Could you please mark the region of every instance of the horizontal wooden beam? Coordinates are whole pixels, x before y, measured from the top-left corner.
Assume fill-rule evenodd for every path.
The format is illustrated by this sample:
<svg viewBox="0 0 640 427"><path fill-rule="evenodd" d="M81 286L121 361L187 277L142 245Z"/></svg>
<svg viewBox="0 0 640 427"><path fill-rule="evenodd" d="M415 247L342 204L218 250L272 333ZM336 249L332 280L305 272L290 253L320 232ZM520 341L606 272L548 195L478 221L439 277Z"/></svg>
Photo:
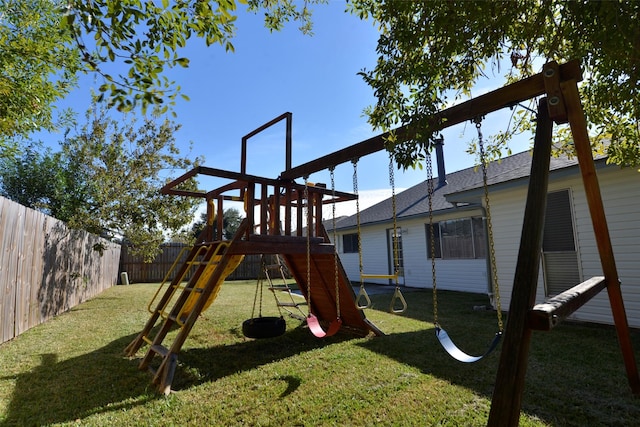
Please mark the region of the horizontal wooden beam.
<svg viewBox="0 0 640 427"><path fill-rule="evenodd" d="M528 325L530 329L548 331L552 329L556 326L563 320L581 307L606 287L606 282L604 276L597 276L583 282L540 304L535 305L529 312L528 321Z"/></svg>
<svg viewBox="0 0 640 427"><path fill-rule="evenodd" d="M435 132L457 124L477 118L506 107L510 107L546 93L545 86L545 78L543 73L537 74L446 109L434 115L430 121L430 129ZM385 149L385 143L389 136L393 132L397 142L401 143L409 140L416 135L407 124L391 131L373 137L361 142L282 172L280 177L284 179L295 179L348 162ZM582 76L578 60L574 60L559 66L560 82L572 80L581 81Z"/></svg>
<svg viewBox="0 0 640 427"><path fill-rule="evenodd" d="M282 188L288 186L300 192L304 191L305 185L292 182L288 180L274 179L262 177L225 170L207 167L203 166L199 166L187 172L181 176L165 185L161 190L161 194L167 194L188 196L206 198L212 198L220 196L224 192L238 189L242 191L250 182ZM234 180L234 182L229 183L208 192L193 191L176 189L179 184L200 174L221 178ZM324 204L335 202L340 202L354 200L358 197L355 194L336 190L327 187L323 184L317 184L313 185L308 185L308 191L315 194L319 193L325 196L336 196L329 200L323 200ZM225 197L225 201L230 199Z"/></svg>
<svg viewBox="0 0 640 427"><path fill-rule="evenodd" d="M307 254L307 250L310 255L317 254L333 254L336 248L331 244L312 244L307 249L306 240L303 242L294 242L290 243L284 242L278 242L274 243L267 241L259 240L255 240L255 235L251 235L251 241L241 241L237 247L228 250L228 254L235 255L242 254L246 255L253 254Z"/></svg>

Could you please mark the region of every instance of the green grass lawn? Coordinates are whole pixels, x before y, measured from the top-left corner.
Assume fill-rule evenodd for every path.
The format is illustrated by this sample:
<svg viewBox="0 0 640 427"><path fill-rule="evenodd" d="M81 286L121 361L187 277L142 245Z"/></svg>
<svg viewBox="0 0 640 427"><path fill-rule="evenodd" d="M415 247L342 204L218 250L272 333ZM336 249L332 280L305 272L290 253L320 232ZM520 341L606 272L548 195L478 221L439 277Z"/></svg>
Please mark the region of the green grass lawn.
<svg viewBox="0 0 640 427"><path fill-rule="evenodd" d="M277 338L257 341L242 337L241 322L251 316L255 284L251 282L227 282L215 302L197 322L181 353L171 396L159 395L151 384L150 374L137 370L138 359L124 358L122 351L143 327L147 318L146 305L157 287L153 285L118 286L108 290L98 297L0 346L0 426L72 425L163 426L204 425L299 426L337 425L456 426L486 425L499 355L498 351L476 364L462 364L451 359L440 347L433 333L431 291L405 292L409 310L402 316L386 313L391 295L372 295L374 306L365 313L388 336L357 338L342 333L323 341L313 337L298 321L289 318L287 334ZM637 426L640 422L640 399L631 396L613 327L563 324L550 333L535 333L533 338L520 426ZM473 310L473 306L487 303L482 295L439 292L439 320L460 347L472 353L482 353L496 331L494 312ZM267 293L262 315L277 315L277 309ZM640 360L640 332L632 331L636 355Z"/></svg>

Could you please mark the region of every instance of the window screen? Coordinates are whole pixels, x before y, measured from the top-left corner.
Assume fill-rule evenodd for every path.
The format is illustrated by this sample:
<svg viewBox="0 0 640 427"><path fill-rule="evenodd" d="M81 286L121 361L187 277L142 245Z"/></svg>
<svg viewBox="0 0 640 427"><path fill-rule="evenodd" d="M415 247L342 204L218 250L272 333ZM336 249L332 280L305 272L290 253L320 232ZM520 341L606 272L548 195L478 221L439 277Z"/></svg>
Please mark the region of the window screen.
<svg viewBox="0 0 640 427"><path fill-rule="evenodd" d="M358 235L355 233L351 234L347 234L343 235L343 252L346 253L357 253L358 251Z"/></svg>

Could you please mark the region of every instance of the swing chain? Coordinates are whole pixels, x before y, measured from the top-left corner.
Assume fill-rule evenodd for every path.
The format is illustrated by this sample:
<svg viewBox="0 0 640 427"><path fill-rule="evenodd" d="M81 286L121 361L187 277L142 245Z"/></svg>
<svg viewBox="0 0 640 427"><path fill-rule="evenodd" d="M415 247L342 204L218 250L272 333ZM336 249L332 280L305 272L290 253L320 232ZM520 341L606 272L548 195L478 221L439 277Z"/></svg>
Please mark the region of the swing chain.
<svg viewBox="0 0 640 427"><path fill-rule="evenodd" d="M356 211L357 233L359 261L360 285L362 290L364 283L362 277L363 269L362 244L361 233L360 214L359 195L358 182L357 171L357 167L358 159L352 159L353 169L353 191L356 196Z"/></svg>
<svg viewBox="0 0 640 427"><path fill-rule="evenodd" d="M431 154L427 153L425 157L427 177L428 199L429 221L430 252L431 256L432 288L433 308L434 326L439 328L438 319L438 310L437 287L436 274L435 247L435 235L433 217L433 197L434 193L433 174L433 170Z"/></svg>
<svg viewBox="0 0 640 427"><path fill-rule="evenodd" d="M358 257L360 289L356 301L357 308L361 310L371 307L371 301L366 291L363 276L363 253L362 248L361 225L360 211L359 196L358 179L357 164L359 160L358 158L352 159L353 169L353 191L356 197L356 210L357 232Z"/></svg>
<svg viewBox="0 0 640 427"><path fill-rule="evenodd" d="M304 191L303 196L306 209L307 210L303 212L306 217L307 228L306 233L306 262L307 284L307 298L308 311L311 315L311 284L310 261L310 241L311 225L311 221L309 221L310 209L310 203L308 176L304 176Z"/></svg>
<svg viewBox="0 0 640 427"><path fill-rule="evenodd" d="M489 193L488 188L487 163L482 131L481 129L482 123L482 117L476 117L475 124L478 135L478 144L483 177L483 183L485 203L487 227L489 244L491 267L491 276L493 284L493 290L496 306L498 326L500 332L503 332L503 323L500 296L497 265L492 225Z"/></svg>
<svg viewBox="0 0 640 427"><path fill-rule="evenodd" d="M395 186L394 166L393 161L393 156L390 152L389 171L389 180L392 191L392 204L393 226L393 247L394 269L394 273L396 276L396 287L399 286L397 277L399 273L399 263L397 227L396 209L397 209L396 203Z"/></svg>
<svg viewBox="0 0 640 427"><path fill-rule="evenodd" d="M336 306L337 318L340 318L339 282L338 271L338 259L337 242L336 219L336 207L335 180L334 171L335 167L331 166L329 169L330 173L331 188L332 194L332 223L333 231L334 253L334 280L336 300Z"/></svg>

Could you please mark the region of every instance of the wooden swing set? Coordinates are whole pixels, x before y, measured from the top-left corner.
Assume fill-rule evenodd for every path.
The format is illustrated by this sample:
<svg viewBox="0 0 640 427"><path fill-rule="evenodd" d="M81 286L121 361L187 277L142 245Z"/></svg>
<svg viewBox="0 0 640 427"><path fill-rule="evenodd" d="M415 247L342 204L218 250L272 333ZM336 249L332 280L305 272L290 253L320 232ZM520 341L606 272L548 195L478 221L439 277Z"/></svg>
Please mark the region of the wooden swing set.
<svg viewBox="0 0 640 427"><path fill-rule="evenodd" d="M632 393L640 395L640 380L634 354L612 246L590 144L586 121L578 90L578 82L583 80L578 60L560 65L555 62L546 63L540 73L444 110L431 117L430 130L435 132L460 123L475 120L497 110L512 107L524 101L543 96L539 102L532 165L519 250L509 310L509 316L504 336L488 424L492 426L513 426L518 425L530 343L533 330L549 331L606 288L628 380ZM535 305L535 299L543 234L553 125L569 123L578 160L604 276L591 278L548 300L542 304ZM379 151L383 150L390 133L385 133L281 173L282 178L291 179ZM413 138L410 126L403 126L392 131L398 144Z"/></svg>
<svg viewBox="0 0 640 427"><path fill-rule="evenodd" d="M430 121L430 129L435 132L460 123L476 120L500 109L512 107L524 101L540 97L530 179L507 325L504 331L500 358L488 423L492 426L513 426L518 424L530 343L534 329L548 331L606 288L630 388L634 394L640 394L640 383L610 237L577 84L583 77L577 60L562 65L552 62L545 65L542 72L435 114ZM291 113L285 113L242 138L241 173L199 166L168 184L161 190L166 194L198 197L217 202L217 230L222 230L223 204L225 200L244 201L247 215L232 240L224 242L208 227L169 286L185 293L170 311L166 309L173 294L168 291L159 301L144 329L125 350L132 357L144 343L151 345L139 368L146 369L155 355L163 357L159 368L154 368L154 382L165 392L169 392L178 353L199 314L218 290L230 263L246 254L281 254L308 304L310 328L321 328L314 333L327 335L336 328L346 328L363 333L383 334L363 315L362 307L368 305L366 291L356 296L322 222L322 205L357 199L357 182L354 176L354 194L307 183L306 178L312 174L348 162L353 162L355 176L357 159L385 149L390 133L385 133L295 167L291 167ZM604 276L592 278L541 304L535 305L551 152L553 122L570 124ZM247 139L282 120L286 120L286 168L276 180L246 174ZM231 180L229 184L207 192L195 192L181 189L180 184L200 174ZM162 341L173 324L179 324L181 329L171 347L162 347ZM408 125L392 131L398 144L415 136ZM197 260L200 246L207 246L205 254L216 253L218 258ZM186 270L192 266L196 268L185 288L181 283ZM190 296L190 292L199 292L188 311L182 308ZM151 331L160 317L165 321L153 338ZM214 219L213 203L207 203L209 218ZM215 253L215 247L222 244L225 248ZM361 291L364 274L360 267ZM305 177L304 185L294 181ZM295 213L296 227L291 227Z"/></svg>

